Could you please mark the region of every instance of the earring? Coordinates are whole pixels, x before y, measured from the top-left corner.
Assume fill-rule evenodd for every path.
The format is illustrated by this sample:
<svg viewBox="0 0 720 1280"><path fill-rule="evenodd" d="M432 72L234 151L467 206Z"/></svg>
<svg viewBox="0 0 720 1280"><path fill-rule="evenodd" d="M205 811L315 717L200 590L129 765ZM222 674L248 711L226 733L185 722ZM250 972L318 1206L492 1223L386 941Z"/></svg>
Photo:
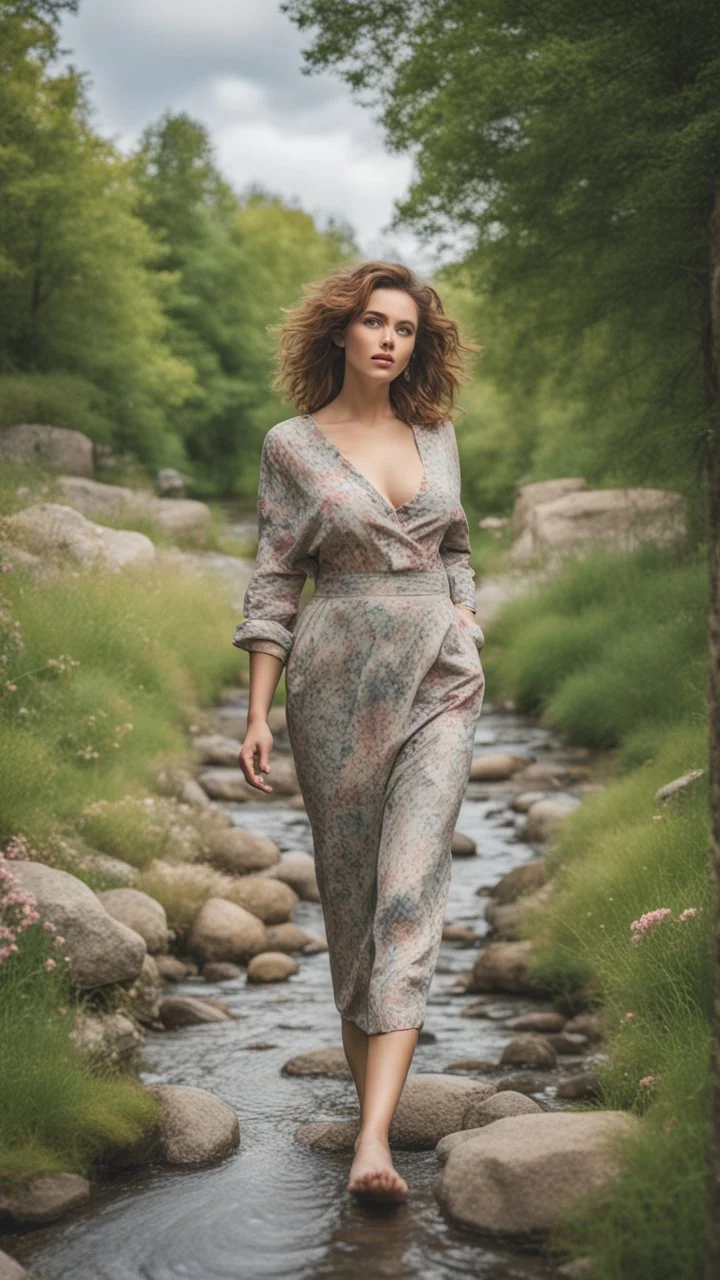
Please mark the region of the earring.
<svg viewBox="0 0 720 1280"><path fill-rule="evenodd" d="M409 365L405 367L402 375L403 379L408 382L411 380L411 375Z"/></svg>

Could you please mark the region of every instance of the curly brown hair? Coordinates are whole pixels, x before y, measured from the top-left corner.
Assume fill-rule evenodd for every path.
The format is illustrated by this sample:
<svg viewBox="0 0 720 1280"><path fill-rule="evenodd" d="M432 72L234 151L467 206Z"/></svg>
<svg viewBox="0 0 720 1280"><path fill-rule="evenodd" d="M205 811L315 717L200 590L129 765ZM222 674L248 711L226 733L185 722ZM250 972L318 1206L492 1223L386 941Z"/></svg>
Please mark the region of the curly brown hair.
<svg viewBox="0 0 720 1280"><path fill-rule="evenodd" d="M457 391L468 379L459 352L482 350L472 342L462 340L457 322L446 315L439 295L432 286L422 283L408 267L394 262L371 260L336 268L326 276L305 286L303 299L293 307L281 308L287 319L269 330L279 336L272 390L286 397L299 413L312 413L335 399L343 386L345 353L331 338L334 331L343 329L366 309L371 292L377 288L395 288L406 291L415 301L419 314L417 337L409 368L410 380L397 376L390 385L390 401L397 418L427 426L439 426L453 409Z"/></svg>

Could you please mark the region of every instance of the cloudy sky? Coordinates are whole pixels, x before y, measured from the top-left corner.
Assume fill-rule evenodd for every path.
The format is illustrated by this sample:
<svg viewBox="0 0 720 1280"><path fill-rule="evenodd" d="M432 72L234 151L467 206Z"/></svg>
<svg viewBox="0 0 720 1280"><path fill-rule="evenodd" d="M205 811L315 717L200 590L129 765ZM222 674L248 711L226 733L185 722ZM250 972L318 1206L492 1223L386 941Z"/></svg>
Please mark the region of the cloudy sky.
<svg viewBox="0 0 720 1280"><path fill-rule="evenodd" d="M322 227L328 215L342 216L352 224L363 255L398 259L428 275L436 261L411 235L387 232L394 201L405 193L412 177L412 157L388 154L372 112L357 105L340 79L330 74L303 75L301 49L310 42L280 11L278 0L80 0L80 12L63 23L62 40L75 66L89 73L96 127L124 148L132 147L144 127L167 110L186 111L209 128L221 170L239 192L252 181L313 214Z"/></svg>

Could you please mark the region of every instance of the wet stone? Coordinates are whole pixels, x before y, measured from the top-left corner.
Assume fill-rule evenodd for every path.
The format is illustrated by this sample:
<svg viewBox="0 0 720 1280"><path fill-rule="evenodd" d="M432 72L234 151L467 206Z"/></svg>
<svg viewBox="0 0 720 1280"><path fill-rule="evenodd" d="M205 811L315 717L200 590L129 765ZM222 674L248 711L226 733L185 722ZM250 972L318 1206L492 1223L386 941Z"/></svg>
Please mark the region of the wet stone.
<svg viewBox="0 0 720 1280"><path fill-rule="evenodd" d="M295 1076L325 1076L345 1078L351 1079L351 1073L343 1050L340 1046L316 1049L296 1056L285 1063L281 1069L283 1074Z"/></svg>
<svg viewBox="0 0 720 1280"><path fill-rule="evenodd" d="M589 1098L600 1099L602 1095L601 1085L597 1073L590 1071L576 1073L558 1082L557 1089L557 1098L570 1099L576 1099Z"/></svg>
<svg viewBox="0 0 720 1280"><path fill-rule="evenodd" d="M552 1076L533 1073L529 1071L525 1073L518 1073L503 1077L494 1083L497 1092L511 1090L528 1095L532 1095L543 1092L556 1084L556 1078Z"/></svg>
<svg viewBox="0 0 720 1280"><path fill-rule="evenodd" d="M221 962L210 962L203 967L202 974L203 979L209 983L220 983L236 979L242 976L244 971L240 966L230 962Z"/></svg>

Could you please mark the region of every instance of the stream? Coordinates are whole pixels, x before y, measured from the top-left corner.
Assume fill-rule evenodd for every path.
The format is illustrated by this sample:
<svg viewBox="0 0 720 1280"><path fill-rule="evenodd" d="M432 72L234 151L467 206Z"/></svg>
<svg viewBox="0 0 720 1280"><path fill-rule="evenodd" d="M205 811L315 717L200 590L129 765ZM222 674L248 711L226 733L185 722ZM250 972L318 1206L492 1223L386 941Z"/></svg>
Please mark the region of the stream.
<svg viewBox="0 0 720 1280"><path fill-rule="evenodd" d="M455 1226L440 1212L432 1188L439 1166L434 1152L395 1151L396 1165L411 1187L408 1202L388 1215L360 1206L345 1192L350 1155L316 1152L294 1141L295 1129L312 1120L354 1117L357 1100L350 1080L283 1076L280 1069L288 1059L306 1050L341 1045L340 1022L332 996L327 952L298 957L301 971L284 983L248 985L243 978L212 986L196 976L172 987L172 993L206 995L225 1001L238 1020L168 1032L148 1032L143 1050L142 1081L204 1087L224 1100L238 1113L241 1135L239 1150L217 1166L187 1171L147 1168L119 1173L95 1190L90 1204L54 1225L6 1238L9 1251L41 1280L372 1280L450 1280L461 1277L509 1280L554 1275L551 1265L510 1245L494 1244ZM412 1072L443 1072L451 1062L474 1057L498 1061L504 1046L516 1033L503 1026L505 1018L551 1005L524 997L488 995L488 1018L467 1018L460 1014L476 997L450 991L458 974L471 969L478 947L443 942ZM476 841L476 855L455 858L446 920L473 926L480 941L486 932L479 886L490 884L535 853L519 836L520 817L508 807L516 788L507 783L469 783L456 828ZM476 729L476 754L494 750L522 752L548 763L573 760L548 731L486 701ZM282 849L313 851L306 814L280 799L227 805L235 824L273 837ZM232 735L242 734L242 702L227 702L215 709L219 730ZM320 904L298 902L292 919L307 931L324 934ZM558 1106L552 1085L533 1096L544 1107ZM559 1071L578 1069L587 1058L562 1056ZM495 1080L514 1069L499 1068L475 1078Z"/></svg>

